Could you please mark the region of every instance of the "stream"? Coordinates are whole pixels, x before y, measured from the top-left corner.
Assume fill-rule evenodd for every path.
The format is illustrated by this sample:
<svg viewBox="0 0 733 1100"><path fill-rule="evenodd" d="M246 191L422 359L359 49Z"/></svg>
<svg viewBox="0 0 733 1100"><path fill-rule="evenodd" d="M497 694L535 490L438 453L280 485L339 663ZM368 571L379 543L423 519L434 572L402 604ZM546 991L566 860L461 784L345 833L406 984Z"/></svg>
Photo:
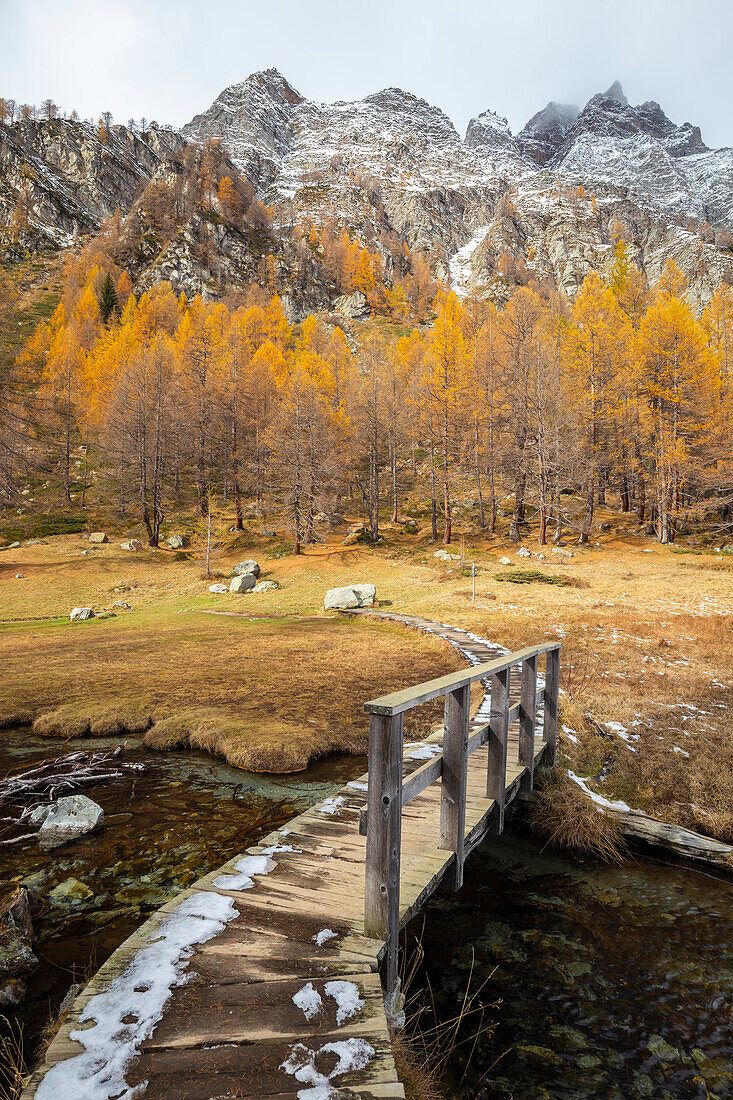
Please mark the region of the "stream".
<svg viewBox="0 0 733 1100"><path fill-rule="evenodd" d="M517 816L503 837L488 839L467 861L464 887L458 895L436 894L408 928L408 958L419 938L426 955L415 980L418 990L444 1024L456 1016L467 986L486 1006L481 1026L477 1015L465 1022L449 1063L452 1096L481 1100L530 1100L596 1097L602 1100L733 1098L733 885L687 868L666 866L639 857L619 867L557 855L527 836ZM28 1000L8 1015L24 1027L26 1059L31 1063L43 1028L73 982L84 982L155 909L191 883L365 770L365 759L343 756L321 761L303 773L281 776L253 775L196 752L155 753L130 740L127 758L145 763L147 771L89 788L86 793L106 811L103 831L44 854L34 840L0 850L3 883L24 881L30 892L40 965L28 981ZM0 774L26 767L68 749L25 730L2 731ZM112 747L118 739L73 742L73 748Z"/></svg>
<svg viewBox="0 0 733 1100"><path fill-rule="evenodd" d="M617 868L589 859L575 861L545 849L523 833L516 818L501 838L490 838L467 860L463 890L458 895L436 894L410 926L408 941L420 940L426 957L418 972L419 989L431 988L438 1020L444 1023L457 1017L466 988L488 1007L465 1022L450 1061L454 1095L475 1100L530 1100L596 1097L600 1100L672 1100L733 1097L733 885L687 867L663 865L638 857Z"/></svg>

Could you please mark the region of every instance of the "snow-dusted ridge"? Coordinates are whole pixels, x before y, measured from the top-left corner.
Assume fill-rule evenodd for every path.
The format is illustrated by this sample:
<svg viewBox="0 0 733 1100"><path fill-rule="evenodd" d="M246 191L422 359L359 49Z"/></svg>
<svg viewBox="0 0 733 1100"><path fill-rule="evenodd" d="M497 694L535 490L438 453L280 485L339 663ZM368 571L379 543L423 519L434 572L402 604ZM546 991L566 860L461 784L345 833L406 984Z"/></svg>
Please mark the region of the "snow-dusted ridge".
<svg viewBox="0 0 733 1100"><path fill-rule="evenodd" d="M514 136L505 118L488 109L470 121L463 141L443 110L400 88L388 88L356 101L317 102L303 97L277 69L269 68L223 90L211 106L184 126L181 133L189 139L222 138L234 159L260 190L271 187L273 196L291 197L303 183L303 176L333 173L335 158L340 172L363 172L405 191L476 187L499 179L511 183L548 166L554 176L582 177L585 181L627 187L640 198L648 198L658 209L733 228L733 150L709 150L695 125L674 125L654 101L631 106L617 81L606 92L593 96L581 111L572 105L549 102Z"/></svg>

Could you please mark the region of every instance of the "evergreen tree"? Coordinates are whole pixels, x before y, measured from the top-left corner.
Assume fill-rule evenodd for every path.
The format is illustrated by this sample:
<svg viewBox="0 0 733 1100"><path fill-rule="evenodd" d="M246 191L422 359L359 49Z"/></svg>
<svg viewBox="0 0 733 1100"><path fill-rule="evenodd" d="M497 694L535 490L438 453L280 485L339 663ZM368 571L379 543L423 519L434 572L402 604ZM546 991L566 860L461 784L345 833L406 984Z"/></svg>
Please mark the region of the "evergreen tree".
<svg viewBox="0 0 733 1100"><path fill-rule="evenodd" d="M118 297L114 282L109 272L103 282L99 298L99 302L100 314L103 322L107 323L111 316L118 306Z"/></svg>

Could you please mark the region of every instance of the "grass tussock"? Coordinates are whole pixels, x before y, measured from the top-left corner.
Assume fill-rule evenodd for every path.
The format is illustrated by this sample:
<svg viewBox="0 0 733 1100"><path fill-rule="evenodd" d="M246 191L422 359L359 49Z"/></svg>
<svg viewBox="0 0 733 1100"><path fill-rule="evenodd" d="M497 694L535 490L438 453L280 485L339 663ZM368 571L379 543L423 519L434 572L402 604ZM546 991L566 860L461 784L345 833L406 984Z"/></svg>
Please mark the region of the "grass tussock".
<svg viewBox="0 0 733 1100"><path fill-rule="evenodd" d="M24 1043L22 1026L16 1021L0 1016L0 1100L19 1100L26 1081L28 1072L25 1061Z"/></svg>
<svg viewBox="0 0 733 1100"><path fill-rule="evenodd" d="M546 774L531 803L531 822L534 833L553 846L576 854L591 855L607 862L619 863L623 860L624 842L618 824L607 815L602 813L567 776L556 770Z"/></svg>
<svg viewBox="0 0 733 1100"><path fill-rule="evenodd" d="M436 1074L434 1069L427 1061L422 1050L405 1032L397 1031L391 1034L391 1044L398 1076L404 1088L407 1100L449 1100L442 1082Z"/></svg>
<svg viewBox="0 0 733 1100"><path fill-rule="evenodd" d="M240 720L203 709L189 709L154 724L144 737L146 747L163 751L187 747L225 758L232 765L252 772L287 773L303 771L314 758L336 751L366 752L367 744L366 732L347 741L342 737L335 737L324 731L312 734L305 740L295 738L292 724L264 718L255 726L244 725Z"/></svg>
<svg viewBox="0 0 733 1100"><path fill-rule="evenodd" d="M97 707L76 703L62 706L48 712L40 714L33 722L33 731L39 735L64 740L70 740L88 737L112 737L125 735L142 736L149 728L152 722L151 714L134 709Z"/></svg>
<svg viewBox="0 0 733 1100"><path fill-rule="evenodd" d="M144 742L152 748L192 747L223 757L232 765L254 771L289 772L303 770L313 758L337 751L360 754L366 750L368 725L362 706L366 700L465 666L464 662L445 642L402 627L374 621L324 618L255 620L189 613L138 619L120 619L97 623L93 633L61 626L7 630L3 635L5 691L12 712L36 709L35 733L64 740L90 737L148 734ZM441 713L439 704L419 709L417 719L426 729ZM411 721L405 730L408 740L416 731ZM133 683L135 704L129 703Z"/></svg>

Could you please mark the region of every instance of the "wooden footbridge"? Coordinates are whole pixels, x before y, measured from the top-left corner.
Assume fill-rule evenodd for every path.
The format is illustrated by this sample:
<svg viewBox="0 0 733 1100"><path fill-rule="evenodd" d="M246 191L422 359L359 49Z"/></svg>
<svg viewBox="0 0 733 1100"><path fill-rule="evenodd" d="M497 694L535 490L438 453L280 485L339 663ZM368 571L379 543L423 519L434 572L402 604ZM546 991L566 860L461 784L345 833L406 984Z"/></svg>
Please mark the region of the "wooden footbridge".
<svg viewBox="0 0 733 1100"><path fill-rule="evenodd" d="M442 881L453 890L461 887L465 857L488 834L502 832L506 804L531 792L536 764L554 759L558 714L559 644L540 645L502 656L466 632L389 614L449 639L476 663L470 668L366 703L370 723L368 772L169 902L114 953L80 995L22 1096L50 1100L210 1100L227 1097L316 1100L405 1097L391 1053L389 1023L399 1021L398 932ZM403 718L413 707L443 697L445 730L418 744L403 744ZM469 720L471 686L481 680L487 692L477 718Z"/></svg>

